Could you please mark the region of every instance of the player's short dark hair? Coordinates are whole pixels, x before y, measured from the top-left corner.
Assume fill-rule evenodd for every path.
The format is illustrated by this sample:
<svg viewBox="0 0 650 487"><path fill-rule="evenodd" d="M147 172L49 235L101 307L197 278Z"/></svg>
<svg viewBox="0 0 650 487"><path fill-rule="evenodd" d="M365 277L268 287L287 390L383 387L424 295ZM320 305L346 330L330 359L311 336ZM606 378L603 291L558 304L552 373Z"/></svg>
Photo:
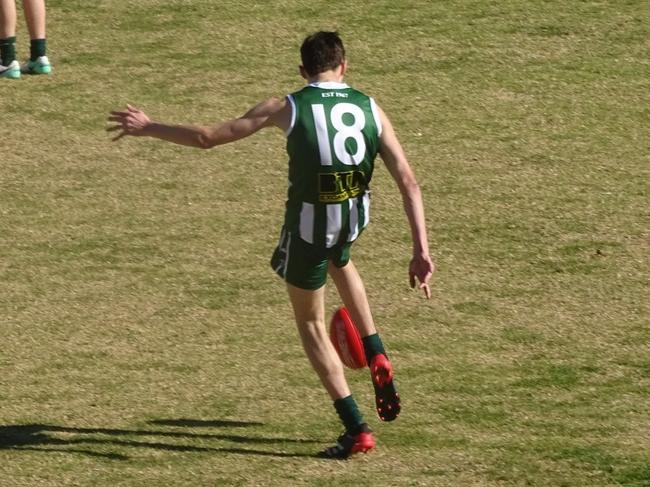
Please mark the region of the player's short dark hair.
<svg viewBox="0 0 650 487"><path fill-rule="evenodd" d="M338 67L345 59L345 50L342 41L337 32L319 31L305 38L300 49L301 55L302 65L309 76L313 76L325 71Z"/></svg>

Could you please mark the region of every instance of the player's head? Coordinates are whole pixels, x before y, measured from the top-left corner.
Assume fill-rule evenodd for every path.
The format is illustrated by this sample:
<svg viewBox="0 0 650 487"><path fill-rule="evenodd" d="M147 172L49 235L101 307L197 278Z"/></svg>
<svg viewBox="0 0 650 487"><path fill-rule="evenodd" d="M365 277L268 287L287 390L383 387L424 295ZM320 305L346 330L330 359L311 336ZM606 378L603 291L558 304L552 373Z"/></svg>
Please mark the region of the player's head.
<svg viewBox="0 0 650 487"><path fill-rule="evenodd" d="M310 77L315 76L323 72L335 69L345 63L345 50L342 41L337 32L332 32L320 31L308 36L304 41L300 50L302 63L301 70Z"/></svg>

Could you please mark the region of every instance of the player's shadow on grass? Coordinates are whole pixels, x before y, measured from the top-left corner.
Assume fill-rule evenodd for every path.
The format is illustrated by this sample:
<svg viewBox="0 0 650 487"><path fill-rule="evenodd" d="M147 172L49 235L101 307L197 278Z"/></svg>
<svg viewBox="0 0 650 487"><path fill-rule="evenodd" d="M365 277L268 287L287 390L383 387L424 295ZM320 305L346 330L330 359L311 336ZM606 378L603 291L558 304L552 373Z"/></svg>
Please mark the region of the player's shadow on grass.
<svg viewBox="0 0 650 487"><path fill-rule="evenodd" d="M122 447L144 448L167 451L197 453L230 453L248 455L287 457L314 457L314 454L280 452L245 447L216 447L174 443L173 440L224 441L248 445L266 445L319 443L315 440L214 433L199 433L184 431L180 428L197 427L239 427L260 426L264 423L217 420L209 421L186 419L149 420L149 424L161 426L172 426L176 430L146 429L130 430L126 429L70 427L41 424L8 425L0 427L0 450L23 450L45 452L57 452L81 454L113 460L128 460L129 456L119 453L106 453L91 449L93 445L100 446L103 451L109 446ZM129 439L129 437L147 437L146 440Z"/></svg>

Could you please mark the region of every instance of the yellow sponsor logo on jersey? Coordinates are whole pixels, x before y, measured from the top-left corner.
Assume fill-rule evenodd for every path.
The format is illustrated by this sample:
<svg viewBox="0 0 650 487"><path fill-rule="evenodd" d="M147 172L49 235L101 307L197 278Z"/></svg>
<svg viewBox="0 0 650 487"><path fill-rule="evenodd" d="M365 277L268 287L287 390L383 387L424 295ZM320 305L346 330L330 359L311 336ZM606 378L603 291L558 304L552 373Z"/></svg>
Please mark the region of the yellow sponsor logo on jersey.
<svg viewBox="0 0 650 487"><path fill-rule="evenodd" d="M322 203L335 203L344 201L361 195L365 192L367 185L365 175L361 170L350 171L319 174L319 201Z"/></svg>

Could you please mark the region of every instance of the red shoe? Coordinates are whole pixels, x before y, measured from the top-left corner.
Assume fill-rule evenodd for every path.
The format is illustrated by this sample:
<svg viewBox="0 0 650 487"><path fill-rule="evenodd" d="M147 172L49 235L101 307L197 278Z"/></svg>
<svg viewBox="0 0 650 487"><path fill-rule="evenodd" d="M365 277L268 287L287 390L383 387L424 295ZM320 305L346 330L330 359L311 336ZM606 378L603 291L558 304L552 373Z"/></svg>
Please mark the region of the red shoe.
<svg viewBox="0 0 650 487"><path fill-rule="evenodd" d="M336 444L320 453L321 457L333 459L346 459L356 453L365 453L375 447L376 443L373 434L366 425L366 431L353 435L347 432L339 437Z"/></svg>
<svg viewBox="0 0 650 487"><path fill-rule="evenodd" d="M370 365L371 376L375 392L377 412L381 421L394 421L401 411L400 398L393 381L393 372L392 365L387 357L383 354L377 354L372 359Z"/></svg>

